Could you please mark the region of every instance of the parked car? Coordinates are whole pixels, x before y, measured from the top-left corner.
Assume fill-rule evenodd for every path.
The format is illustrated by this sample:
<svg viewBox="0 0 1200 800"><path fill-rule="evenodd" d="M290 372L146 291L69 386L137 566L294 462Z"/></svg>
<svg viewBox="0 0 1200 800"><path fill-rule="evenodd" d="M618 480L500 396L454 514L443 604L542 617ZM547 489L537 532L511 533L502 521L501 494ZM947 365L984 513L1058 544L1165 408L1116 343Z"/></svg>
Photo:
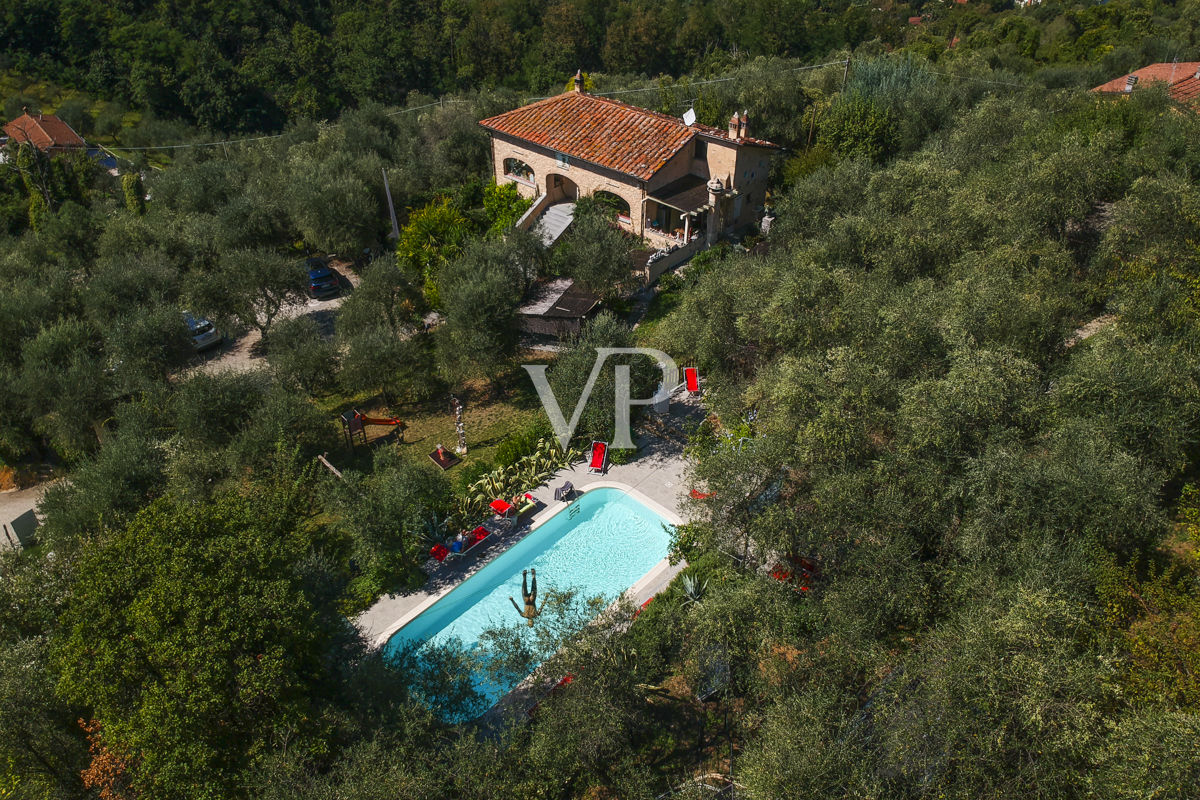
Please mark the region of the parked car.
<svg viewBox="0 0 1200 800"><path fill-rule="evenodd" d="M200 352L211 347L218 345L223 341L223 335L210 321L204 318L197 318L185 311L182 316L188 329L188 333L191 345L195 352Z"/></svg>
<svg viewBox="0 0 1200 800"><path fill-rule="evenodd" d="M311 297L318 299L336 296L340 291L340 283L338 273L330 268L322 258L309 258L306 263L308 270L308 292Z"/></svg>

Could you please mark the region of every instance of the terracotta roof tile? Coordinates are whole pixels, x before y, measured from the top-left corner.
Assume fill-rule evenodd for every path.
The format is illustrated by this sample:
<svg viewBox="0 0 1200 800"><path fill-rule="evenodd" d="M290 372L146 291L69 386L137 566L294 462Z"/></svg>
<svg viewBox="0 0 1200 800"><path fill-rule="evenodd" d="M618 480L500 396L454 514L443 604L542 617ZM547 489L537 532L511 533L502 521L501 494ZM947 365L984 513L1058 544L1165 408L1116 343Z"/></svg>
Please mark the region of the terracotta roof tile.
<svg viewBox="0 0 1200 800"><path fill-rule="evenodd" d="M1169 91L1171 96L1177 101L1195 104L1200 103L1200 80L1193 74L1188 77L1171 85Z"/></svg>
<svg viewBox="0 0 1200 800"><path fill-rule="evenodd" d="M697 124L688 126L679 119L611 99L580 92L568 92L481 121L480 125L488 129L534 143L563 154L645 180L649 179L695 136L699 134L747 145L776 148L772 143L754 138L730 139L724 130Z"/></svg>
<svg viewBox="0 0 1200 800"><path fill-rule="evenodd" d="M1200 81L1195 78L1200 67L1200 62L1165 62L1146 66L1129 74L1138 77L1137 87L1144 87L1155 82L1167 83L1170 97L1181 102L1194 101L1200 94ZM1124 75L1094 88L1092 91L1099 93L1125 93L1128 75Z"/></svg>
<svg viewBox="0 0 1200 800"><path fill-rule="evenodd" d="M21 143L28 142L43 150L54 148L84 148L87 144L69 125L54 115L31 115L26 113L4 125L4 131L14 140Z"/></svg>

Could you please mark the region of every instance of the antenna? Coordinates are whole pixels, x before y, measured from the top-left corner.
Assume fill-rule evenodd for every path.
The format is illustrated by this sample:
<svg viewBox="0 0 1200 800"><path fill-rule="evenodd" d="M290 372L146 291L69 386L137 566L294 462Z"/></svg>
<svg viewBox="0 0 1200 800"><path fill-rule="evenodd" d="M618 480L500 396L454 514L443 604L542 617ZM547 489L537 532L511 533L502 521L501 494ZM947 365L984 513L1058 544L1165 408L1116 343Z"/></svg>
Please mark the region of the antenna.
<svg viewBox="0 0 1200 800"><path fill-rule="evenodd" d="M689 108L683 115L682 119L685 124L689 126L693 125L696 121L696 114L694 108Z"/></svg>

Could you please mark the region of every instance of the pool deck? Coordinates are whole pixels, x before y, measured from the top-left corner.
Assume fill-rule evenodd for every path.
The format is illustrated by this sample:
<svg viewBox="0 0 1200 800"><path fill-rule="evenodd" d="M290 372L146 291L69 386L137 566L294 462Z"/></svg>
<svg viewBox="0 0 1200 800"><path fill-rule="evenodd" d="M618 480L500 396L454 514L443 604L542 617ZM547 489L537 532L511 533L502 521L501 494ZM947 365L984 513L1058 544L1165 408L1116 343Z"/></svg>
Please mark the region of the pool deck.
<svg viewBox="0 0 1200 800"><path fill-rule="evenodd" d="M553 500L554 489L569 480L579 492L602 487L621 489L675 525L683 522L686 495L685 474L686 464L680 443L668 437L637 435L638 458L626 465L610 465L606 474L588 473L586 461L555 473L548 482L530 492L545 505L529 523L502 534L493 534L482 553L438 566L421 589L409 593L384 596L353 621L372 647L382 647L394 633L462 582L569 504ZM633 585L626 594L639 605L666 586L686 564L670 565L665 558ZM694 400L677 399L672 403L671 416L674 421L697 415L698 407Z"/></svg>

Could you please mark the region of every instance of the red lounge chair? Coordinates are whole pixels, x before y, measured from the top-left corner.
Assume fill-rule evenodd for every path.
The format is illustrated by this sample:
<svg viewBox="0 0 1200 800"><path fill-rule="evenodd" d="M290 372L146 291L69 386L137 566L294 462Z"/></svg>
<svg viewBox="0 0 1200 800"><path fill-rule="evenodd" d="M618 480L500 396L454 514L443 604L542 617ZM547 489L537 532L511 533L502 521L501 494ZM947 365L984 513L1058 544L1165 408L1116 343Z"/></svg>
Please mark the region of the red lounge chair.
<svg viewBox="0 0 1200 800"><path fill-rule="evenodd" d="M443 562L446 558L450 551L448 549L444 544L438 543L431 548L430 555L439 562Z"/></svg>
<svg viewBox="0 0 1200 800"><path fill-rule="evenodd" d="M652 596L642 603L638 609L635 612L633 619L637 619L637 618L651 603L656 597L652 595Z"/></svg>
<svg viewBox="0 0 1200 800"><path fill-rule="evenodd" d="M593 441L591 451L591 457L588 468L588 472L602 474L606 471L607 465L607 443L598 441Z"/></svg>
<svg viewBox="0 0 1200 800"><path fill-rule="evenodd" d="M473 547L489 536L491 532L487 529L483 525L479 526L471 532L469 541L470 541L469 547Z"/></svg>
<svg viewBox="0 0 1200 800"><path fill-rule="evenodd" d="M495 499L490 504L490 508L496 513L502 516L507 516L510 511L515 507L512 504L502 499Z"/></svg>
<svg viewBox="0 0 1200 800"><path fill-rule="evenodd" d="M454 551L449 551L449 557L462 557L467 554L492 533L482 525L469 532L464 532L461 542L461 549ZM434 548L441 547L443 545L438 545ZM443 554L443 559L447 556Z"/></svg>
<svg viewBox="0 0 1200 800"><path fill-rule="evenodd" d="M688 394L698 394L700 390L699 385L698 369L694 367L686 367L684 370L686 389Z"/></svg>

